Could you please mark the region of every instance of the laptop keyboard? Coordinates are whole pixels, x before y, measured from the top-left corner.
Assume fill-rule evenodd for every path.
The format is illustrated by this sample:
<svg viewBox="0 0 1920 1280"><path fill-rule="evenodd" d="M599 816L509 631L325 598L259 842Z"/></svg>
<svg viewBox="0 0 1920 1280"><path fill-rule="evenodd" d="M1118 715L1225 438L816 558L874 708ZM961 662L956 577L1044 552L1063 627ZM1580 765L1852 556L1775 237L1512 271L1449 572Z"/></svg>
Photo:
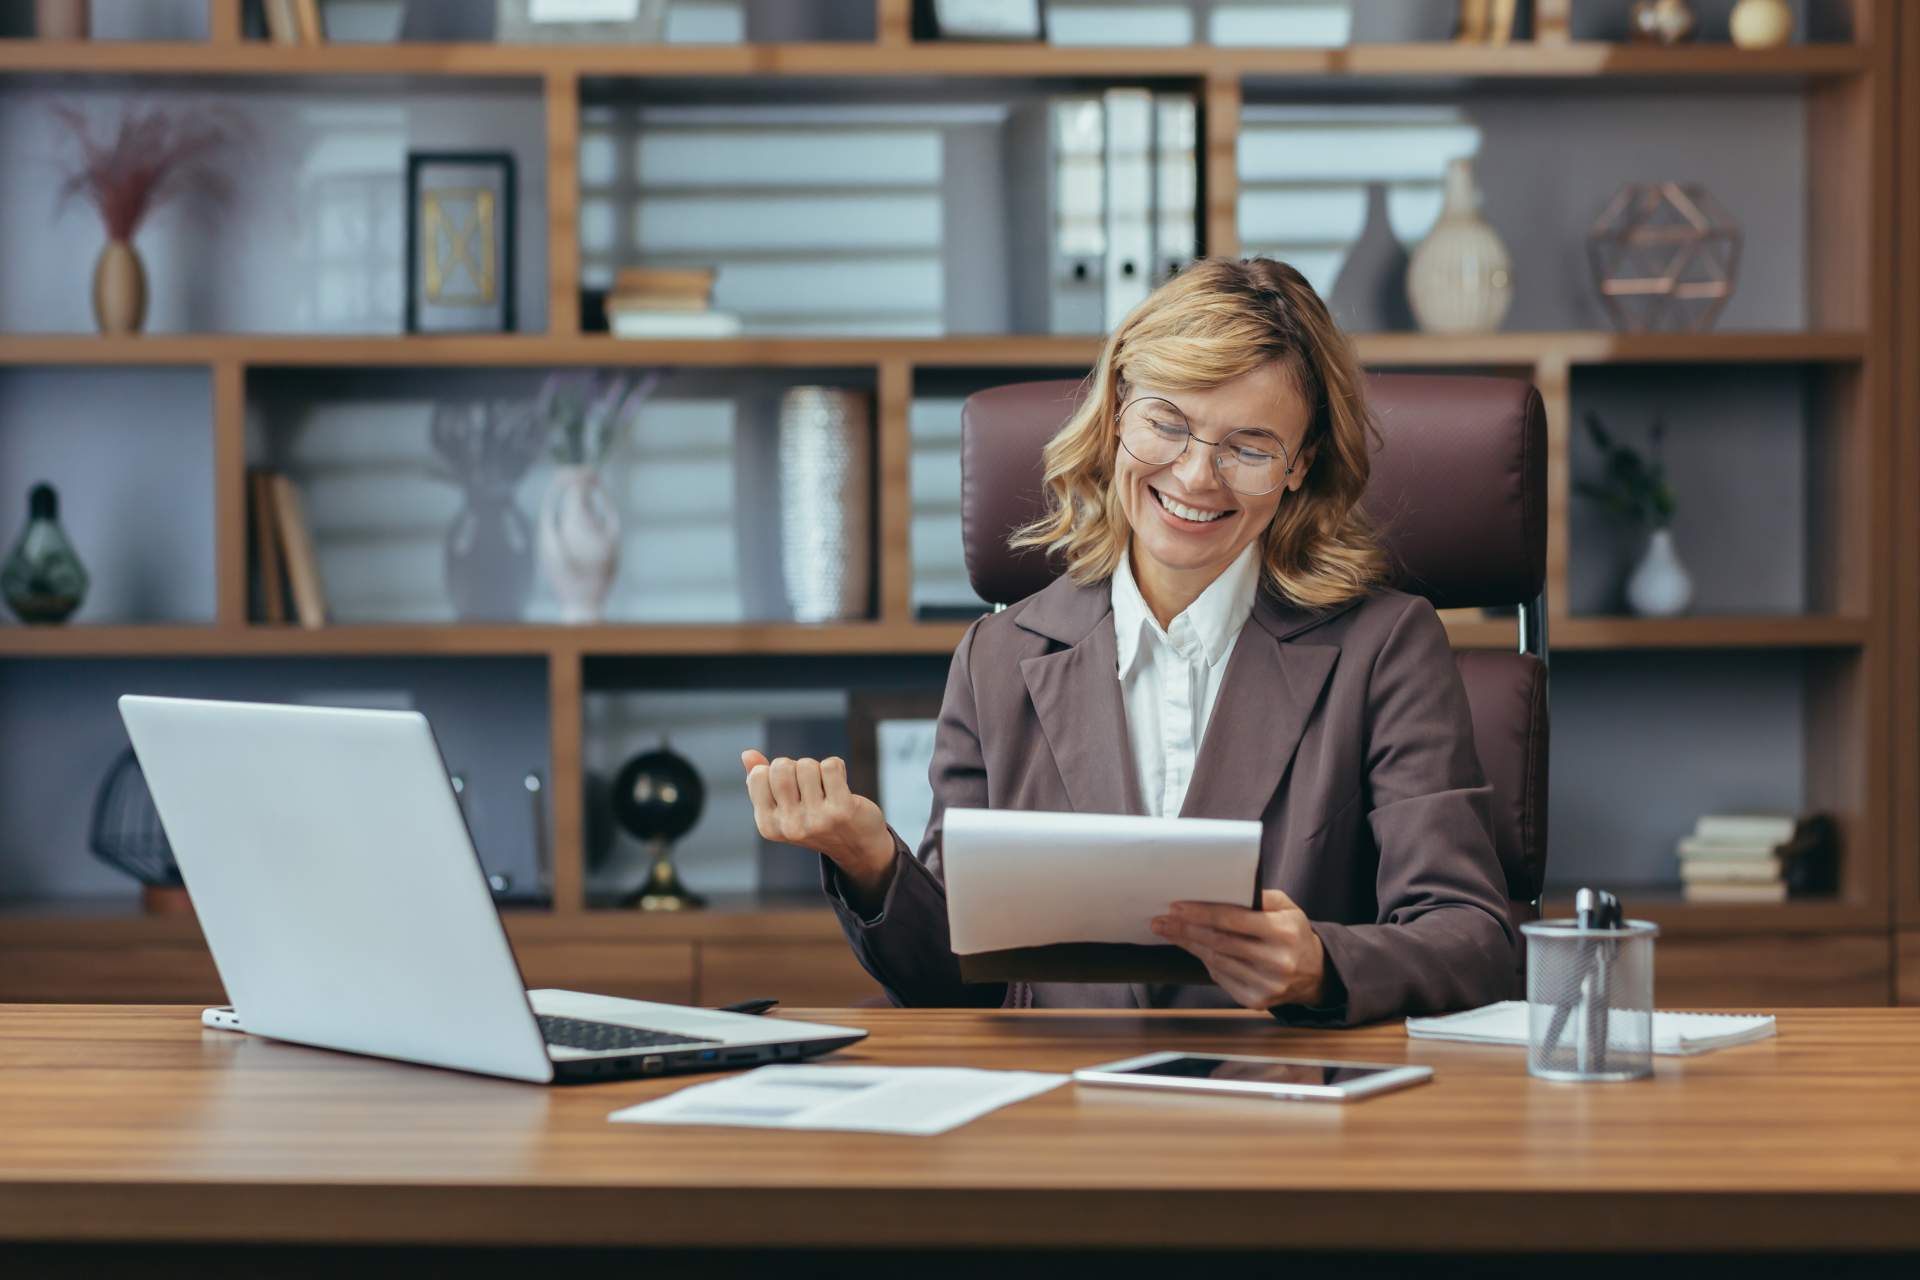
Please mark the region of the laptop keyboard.
<svg viewBox="0 0 1920 1280"><path fill-rule="evenodd" d="M549 1045L592 1051L600 1051L672 1045L699 1045L721 1043L716 1040L679 1033L671 1033L595 1021L548 1015L536 1015L546 1041Z"/></svg>

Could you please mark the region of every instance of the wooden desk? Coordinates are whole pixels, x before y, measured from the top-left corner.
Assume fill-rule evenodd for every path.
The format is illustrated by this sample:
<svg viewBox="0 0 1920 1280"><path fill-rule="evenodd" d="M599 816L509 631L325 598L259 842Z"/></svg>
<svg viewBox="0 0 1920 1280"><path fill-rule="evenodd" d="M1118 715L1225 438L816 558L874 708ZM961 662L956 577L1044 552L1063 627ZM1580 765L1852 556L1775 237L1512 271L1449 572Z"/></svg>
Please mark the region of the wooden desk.
<svg viewBox="0 0 1920 1280"><path fill-rule="evenodd" d="M1810 1010L1782 1014L1778 1039L1690 1059L1661 1059L1651 1082L1577 1087L1530 1080L1518 1051L1408 1040L1395 1025L1339 1034L1287 1031L1256 1015L857 1010L807 1015L871 1027L872 1038L838 1061L1066 1070L1157 1048L1305 1054L1433 1064L1435 1083L1348 1107L1264 1103L1066 1086L938 1138L627 1127L606 1122L610 1110L678 1087L686 1078L546 1089L302 1048L202 1029L192 1007L0 1006L0 1241L646 1246L650 1248L1136 1248L1453 1252L1803 1249L1920 1251L1920 1009Z"/></svg>

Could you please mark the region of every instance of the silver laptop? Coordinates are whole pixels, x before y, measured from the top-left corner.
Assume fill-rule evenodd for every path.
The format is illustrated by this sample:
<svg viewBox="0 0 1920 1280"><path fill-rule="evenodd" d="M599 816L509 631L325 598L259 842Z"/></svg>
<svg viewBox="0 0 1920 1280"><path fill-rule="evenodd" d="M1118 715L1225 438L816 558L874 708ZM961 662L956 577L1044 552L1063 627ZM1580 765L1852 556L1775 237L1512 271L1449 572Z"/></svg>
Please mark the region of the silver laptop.
<svg viewBox="0 0 1920 1280"><path fill-rule="evenodd" d="M537 1082L570 1081L717 1069L816 1056L864 1039L862 1030L555 990L526 990L428 722L419 714L127 696L118 704L226 991L246 1032L292 1042Z"/></svg>

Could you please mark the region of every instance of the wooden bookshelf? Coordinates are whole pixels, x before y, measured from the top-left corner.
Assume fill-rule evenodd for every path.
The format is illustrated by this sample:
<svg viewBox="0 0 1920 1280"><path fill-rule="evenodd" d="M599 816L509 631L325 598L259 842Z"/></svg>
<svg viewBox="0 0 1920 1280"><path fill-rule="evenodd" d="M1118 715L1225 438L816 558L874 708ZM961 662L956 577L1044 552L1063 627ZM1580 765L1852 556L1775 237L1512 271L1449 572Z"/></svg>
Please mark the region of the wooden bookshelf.
<svg viewBox="0 0 1920 1280"><path fill-rule="evenodd" d="M1892 984L1895 917L1920 926L1920 554L1920 449L1895 423L1920 420L1920 375L1906 358L1920 332L1920 150L1893 141L1920 131L1920 14L1892 0L1847 0L1854 38L1755 53L1709 43L1671 49L1583 42L1562 46L1369 45L1338 49L1082 49L913 41L907 0L877 0L874 42L723 46L338 45L290 48L241 39L239 0L211 0L208 41L139 43L0 41L0 74L22 84L76 77L228 77L237 91L461 80L524 80L544 109L549 332L485 336L173 334L0 336L0 367L205 367L213 398L216 614L206 625L0 627L0 658L521 657L547 665L556 906L508 916L531 979L671 998L718 998L701 974L741 976L791 962L805 992L850 996L859 982L829 917L819 906L751 899L699 918L588 911L584 889L581 701L589 659L701 656L936 655L950 652L965 624L916 621L911 612L907 423L917 374L929 370L1033 371L1035 377L1086 368L1099 354L1098 337L960 335L929 339L743 338L714 341L627 341L578 332L578 141L581 104L646 91L667 100L694 81L790 81L782 93L911 95L926 80L1079 84L1147 80L1195 87L1204 104L1203 216L1208 251L1237 253L1239 107L1249 92L1346 95L1627 93L1674 87L1692 94L1799 93L1806 104L1808 331L1641 335L1589 332L1358 335L1369 367L1486 370L1531 378L1548 405L1548 638L1555 653L1774 651L1804 655L1808 804L1834 810L1842 829L1844 881L1834 900L1737 909L1646 899L1700 991L1716 971L1800 956L1809 994L1826 981L1852 998ZM836 625L342 625L313 630L248 624L243 430L254 384L283 370L599 366L853 370L873 379L879 440L878 618ZM1662 365L1806 369L1809 419L1820 439L1808 576L1819 584L1807 615L1613 618L1569 614L1572 376L1579 369ZM150 920L96 904L28 903L0 909L0 999L26 991L125 995L131 982L187 999L211 974L191 920ZM1511 619L1448 617L1456 646L1503 649L1515 641ZM62 956L76 966L76 985L52 977ZM1884 258L1899 226L1898 274Z"/></svg>

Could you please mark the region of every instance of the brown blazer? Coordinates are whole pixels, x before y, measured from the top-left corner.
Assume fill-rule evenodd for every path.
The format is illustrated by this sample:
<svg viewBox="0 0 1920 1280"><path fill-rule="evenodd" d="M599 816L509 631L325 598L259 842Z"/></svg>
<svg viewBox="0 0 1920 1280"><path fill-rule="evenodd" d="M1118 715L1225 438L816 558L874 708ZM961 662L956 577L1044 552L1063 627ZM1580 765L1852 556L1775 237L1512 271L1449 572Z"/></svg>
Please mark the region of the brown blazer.
<svg viewBox="0 0 1920 1280"><path fill-rule="evenodd" d="M1274 1009L1283 1021L1339 1024L1476 1006L1514 995L1517 952L1490 830L1490 795L1476 753L1467 703L1443 626L1426 599L1386 589L1330 610L1306 611L1262 590L1232 652L1180 815L1263 821L1258 885L1281 889L1306 912L1323 944L1332 977L1326 1007ZM1127 740L1108 583L1080 586L1065 578L968 628L953 657L931 762L932 818L917 859L895 833L896 869L879 915L865 920L844 901L832 865L823 859L824 884L859 960L899 1005L1076 1007L1229 1007L1227 995L1214 986L963 982L950 947L941 865L942 814L947 807L1142 814L1144 810Z"/></svg>

